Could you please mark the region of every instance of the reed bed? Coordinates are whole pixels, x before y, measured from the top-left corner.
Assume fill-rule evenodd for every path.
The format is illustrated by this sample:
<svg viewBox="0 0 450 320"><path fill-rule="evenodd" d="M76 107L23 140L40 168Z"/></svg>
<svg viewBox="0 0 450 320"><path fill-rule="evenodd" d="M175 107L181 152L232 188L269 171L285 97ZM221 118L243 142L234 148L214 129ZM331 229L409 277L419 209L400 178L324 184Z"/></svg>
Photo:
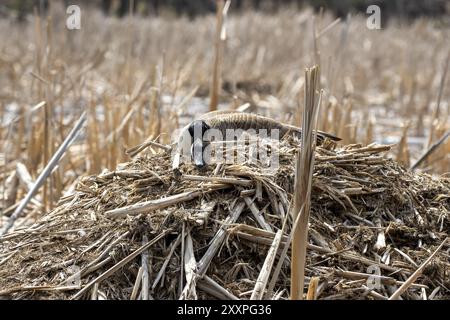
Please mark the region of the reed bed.
<svg viewBox="0 0 450 320"><path fill-rule="evenodd" d="M304 287L307 299L372 298L449 299L448 241L448 173L450 165L448 66L450 35L445 21L418 20L406 26L393 20L383 31L368 30L362 15L338 20L322 12L282 10L275 15L249 12L233 15L206 16L191 21L186 18L130 16L122 20L103 16L95 10L84 10L81 31L65 30L64 9L55 4L49 17L32 16L23 24L0 18L0 27L3 31L0 48L0 227L9 232L0 238L0 295L11 298L175 299L180 298L285 299L290 295L290 245L294 222L289 212L295 184L295 161L300 141L286 140L280 145L281 166L278 172L269 176L256 165L220 166L201 172L190 166L182 167L182 177L173 174L170 154L177 129L210 108L244 110L266 115L288 123L300 123L299 101L307 85L302 74L303 66L322 65L318 82L324 90L317 128L342 137L341 146L328 143L316 149L312 186ZM75 140L67 140L77 120L86 112L86 123ZM373 270L381 267L380 287L370 288ZM66 142L68 146L55 164L50 161ZM37 182L44 184L36 191Z"/></svg>
<svg viewBox="0 0 450 320"><path fill-rule="evenodd" d="M172 173L170 150L155 154L145 153L111 171L82 178L73 192L62 198L54 209L29 227L20 227L0 238L0 296L13 299L34 298L86 299L94 297L106 299L212 299L249 299L260 286L256 286L269 251L281 265L280 273L270 272L264 277L269 285L259 295L267 299L288 299L290 289L290 265L288 252L281 248L289 245L292 217L288 212L294 185L296 156L301 142L289 137L279 145L280 169L269 174L260 163L213 164L200 173L191 163L180 166L181 175ZM310 222L305 271L305 286L314 278L314 297L318 299L388 299L431 255L436 248L440 248L421 270L421 275L408 284L401 297L408 299L448 299L450 295L448 244L450 180L411 172L383 156L392 147L384 145L353 145L339 147L327 140L324 145L317 147L312 182ZM279 240L278 250L269 250L277 236ZM370 281L379 281L378 287L370 287ZM291 221L283 227L283 220Z"/></svg>

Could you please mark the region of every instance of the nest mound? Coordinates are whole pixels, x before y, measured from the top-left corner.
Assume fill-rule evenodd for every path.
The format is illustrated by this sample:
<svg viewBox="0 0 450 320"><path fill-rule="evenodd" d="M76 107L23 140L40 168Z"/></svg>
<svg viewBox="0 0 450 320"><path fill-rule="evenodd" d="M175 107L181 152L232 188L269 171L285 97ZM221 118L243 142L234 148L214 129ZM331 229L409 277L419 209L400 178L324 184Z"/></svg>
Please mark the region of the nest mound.
<svg viewBox="0 0 450 320"><path fill-rule="evenodd" d="M12 299L92 298L97 299L212 299L249 299L275 236L286 218L287 226L280 248L290 240L288 235L292 221L288 212L293 191L295 172L295 156L299 146L295 140L283 140L278 148L280 169L269 174L256 163L211 166L201 172L190 164L181 166L181 175L173 174L171 155L167 152L140 156L112 171L106 171L99 175L84 177L80 182L75 193L62 199L56 208L30 227L16 230L0 239L0 297ZM328 141L317 149L314 172L306 272L306 285L313 278L318 284L316 293L317 299L386 299L415 271L448 236L450 201L450 180L424 174L412 173L383 155L391 147L378 145L337 147ZM403 295L407 299L431 298L438 299L450 298L448 242ZM276 277L272 271L264 297L270 299L287 299L289 295L290 271L289 251L286 255L280 250L274 266L279 263L281 268ZM377 287L370 286L371 276L379 271Z"/></svg>

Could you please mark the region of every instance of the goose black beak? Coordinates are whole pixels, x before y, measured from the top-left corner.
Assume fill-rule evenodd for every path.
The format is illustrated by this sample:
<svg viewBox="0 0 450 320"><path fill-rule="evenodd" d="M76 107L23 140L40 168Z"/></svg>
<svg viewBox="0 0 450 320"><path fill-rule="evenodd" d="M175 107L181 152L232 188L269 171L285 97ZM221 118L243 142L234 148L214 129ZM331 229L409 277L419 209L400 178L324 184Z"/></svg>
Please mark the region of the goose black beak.
<svg viewBox="0 0 450 320"><path fill-rule="evenodd" d="M204 158L203 152L207 145L207 142L203 141L200 139L195 139L192 145L191 149L191 153L192 159L195 165L198 169L203 169L206 165Z"/></svg>

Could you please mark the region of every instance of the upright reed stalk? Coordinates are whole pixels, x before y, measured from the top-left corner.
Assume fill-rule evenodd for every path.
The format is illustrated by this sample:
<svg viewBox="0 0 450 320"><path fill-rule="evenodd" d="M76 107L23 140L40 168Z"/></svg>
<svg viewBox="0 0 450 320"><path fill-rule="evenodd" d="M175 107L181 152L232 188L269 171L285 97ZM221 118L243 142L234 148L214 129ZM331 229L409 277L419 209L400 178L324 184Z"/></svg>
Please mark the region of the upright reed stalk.
<svg viewBox="0 0 450 320"><path fill-rule="evenodd" d="M220 83L222 59L223 59L223 49L224 43L226 39L226 31L224 23L231 1L218 0L217 3L217 16L216 14L217 23L215 39L215 54L214 58L212 79L210 89L210 103L209 107L211 111L217 110L218 100L220 88L221 84Z"/></svg>
<svg viewBox="0 0 450 320"><path fill-rule="evenodd" d="M302 126L302 139L301 150L297 155L294 200L291 213L293 217L294 222L299 214L300 215L298 224L294 228L291 258L291 299L296 300L303 299L304 285L305 281L304 277L306 258L306 251L308 235L308 227L313 168L314 168L314 156L316 144L316 136L313 131L317 125L317 117L319 108L321 101L321 93L318 92L319 84L320 74L318 65L305 70L305 99Z"/></svg>

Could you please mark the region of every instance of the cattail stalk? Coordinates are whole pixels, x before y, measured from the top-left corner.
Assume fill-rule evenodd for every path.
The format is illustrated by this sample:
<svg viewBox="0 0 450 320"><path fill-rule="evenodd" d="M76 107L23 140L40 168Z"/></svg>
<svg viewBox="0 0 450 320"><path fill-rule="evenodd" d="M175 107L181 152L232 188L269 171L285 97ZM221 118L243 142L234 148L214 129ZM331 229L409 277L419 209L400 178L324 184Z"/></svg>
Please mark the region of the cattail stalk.
<svg viewBox="0 0 450 320"><path fill-rule="evenodd" d="M304 291L305 276L306 252L308 233L308 227L310 207L310 200L312 184L312 178L314 163L314 155L316 144L316 136L313 131L317 124L317 117L319 108L321 101L321 93L318 92L320 77L319 66L315 66L306 70L305 75L306 80L305 85L305 105L303 115L302 127L303 131L302 136L301 152L297 155L294 200L291 213L293 217L294 222L300 214L298 225L293 227L295 228L293 237L291 263L291 299L296 300L302 300Z"/></svg>
<svg viewBox="0 0 450 320"><path fill-rule="evenodd" d="M212 79L210 89L210 103L209 107L211 111L217 110L219 93L221 85L220 81L222 60L223 58L224 43L226 39L226 31L224 22L229 8L232 1L217 0L217 12L216 16L217 22L215 40L215 55L214 59Z"/></svg>

